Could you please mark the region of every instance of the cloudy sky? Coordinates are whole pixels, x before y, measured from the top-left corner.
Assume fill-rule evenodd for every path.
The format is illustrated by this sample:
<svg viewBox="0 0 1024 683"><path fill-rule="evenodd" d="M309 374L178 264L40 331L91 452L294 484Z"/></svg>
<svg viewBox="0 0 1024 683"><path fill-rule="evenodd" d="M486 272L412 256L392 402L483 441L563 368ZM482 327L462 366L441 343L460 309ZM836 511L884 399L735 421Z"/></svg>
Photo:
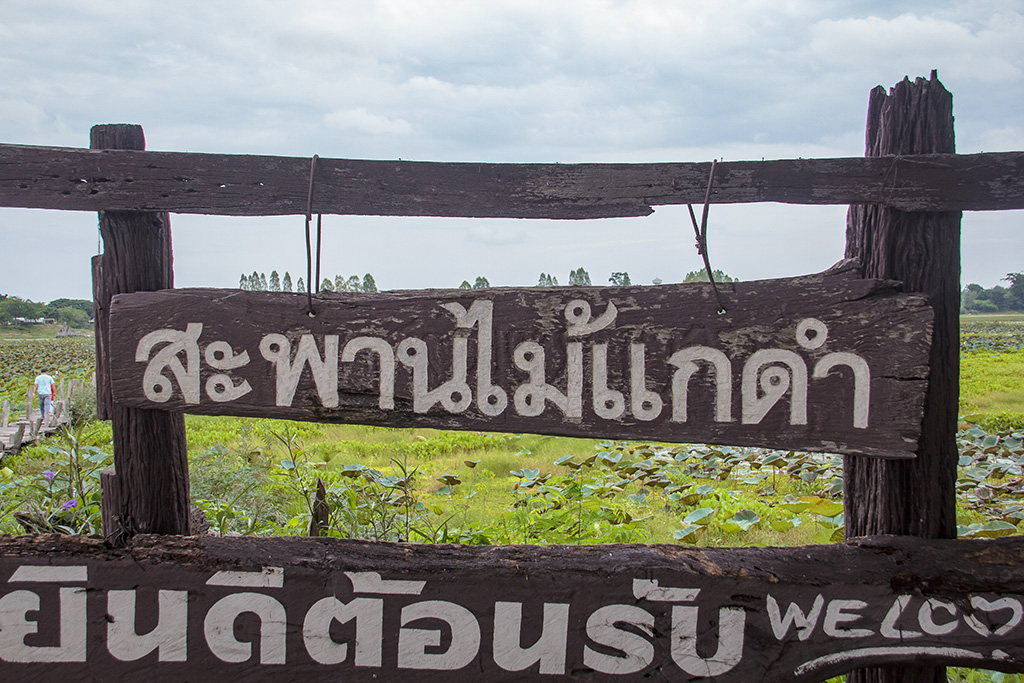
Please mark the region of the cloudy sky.
<svg viewBox="0 0 1024 683"><path fill-rule="evenodd" d="M0 143L86 147L93 123L141 123L151 150L353 158L507 162L651 162L861 156L868 91L936 70L953 97L958 153L1024 150L1024 0L989 1L687 0L414 0L191 2L0 0ZM326 216L322 270L326 275L372 273L381 288L452 287L483 274L494 285L534 285L543 271L566 283L570 270L583 266L599 285L614 271L627 271L635 282L676 281L700 266L685 208L667 207L646 218L570 222ZM743 280L788 276L823 270L843 256L845 208L762 205L712 206L708 230L712 266ZM243 271L305 273L303 217L236 218L175 215L172 219L177 286L234 287ZM96 214L0 208L0 292L46 301L59 297L90 298L89 257L97 251ZM1007 272L1024 270L1024 211L964 214L962 281L994 286Z"/></svg>

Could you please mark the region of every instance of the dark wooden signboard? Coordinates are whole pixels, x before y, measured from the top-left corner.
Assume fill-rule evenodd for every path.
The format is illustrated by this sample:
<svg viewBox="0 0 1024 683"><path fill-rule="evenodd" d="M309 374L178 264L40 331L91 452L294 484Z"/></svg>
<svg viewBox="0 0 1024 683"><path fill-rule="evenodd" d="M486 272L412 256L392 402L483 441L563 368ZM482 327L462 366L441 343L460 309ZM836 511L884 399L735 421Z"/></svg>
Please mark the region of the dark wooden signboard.
<svg viewBox="0 0 1024 683"><path fill-rule="evenodd" d="M719 315L715 298L706 285L665 285L653 287L449 290L317 296L311 317L305 295L231 290L171 290L114 296L110 312L110 375L114 400L128 406L221 415L268 416L303 420L777 447L898 458L911 458L919 435L931 329L931 313L922 296L898 294L895 282L857 279L849 263L823 274L799 278L721 285L726 311Z"/></svg>
<svg viewBox="0 0 1024 683"><path fill-rule="evenodd" d="M273 539L137 536L130 549L113 549L94 538L52 537L0 537L0 679L7 681L274 681L471 680L617 680L816 681L876 662L939 663L1024 671L1024 538L983 541L929 541L891 537L865 538L852 544L790 548L691 549L678 546L478 547L375 543L329 539Z"/></svg>

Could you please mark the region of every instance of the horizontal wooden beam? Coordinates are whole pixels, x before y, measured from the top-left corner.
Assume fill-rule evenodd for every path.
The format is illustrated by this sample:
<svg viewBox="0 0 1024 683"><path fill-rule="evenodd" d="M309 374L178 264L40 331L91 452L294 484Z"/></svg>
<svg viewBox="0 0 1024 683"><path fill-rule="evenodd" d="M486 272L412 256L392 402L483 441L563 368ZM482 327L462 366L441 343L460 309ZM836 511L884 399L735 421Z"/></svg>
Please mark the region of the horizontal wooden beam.
<svg viewBox="0 0 1024 683"><path fill-rule="evenodd" d="M322 159L316 165L313 212L329 214L577 219L648 215L657 205L703 204L711 163L563 164L459 163ZM84 211L135 210L224 215L293 215L306 213L310 166L308 158L0 145L0 206ZM717 204L772 202L820 205L878 204L909 211L999 210L1024 208L1024 151L986 154L723 162L716 165L712 202Z"/></svg>
<svg viewBox="0 0 1024 683"><path fill-rule="evenodd" d="M932 312L921 295L899 294L894 282L861 279L855 262L844 262L821 275L720 285L722 313L709 284L688 284L653 287L501 288L317 295L312 318L304 294L241 291L236 289L182 289L114 296L110 311L109 372L114 402L135 408L374 425L754 446L913 459L918 441L927 384Z"/></svg>
<svg viewBox="0 0 1024 683"><path fill-rule="evenodd" d="M136 536L130 549L114 549L94 537L0 537L0 669L8 680L233 680L458 681L567 680L713 680L723 682L811 683L863 666L899 663L970 666L1013 672L1024 672L1024 564L1024 539L1016 537L986 541L934 541L897 537L861 538L853 543L789 548L693 548L677 545L469 546L381 543L334 539Z"/></svg>

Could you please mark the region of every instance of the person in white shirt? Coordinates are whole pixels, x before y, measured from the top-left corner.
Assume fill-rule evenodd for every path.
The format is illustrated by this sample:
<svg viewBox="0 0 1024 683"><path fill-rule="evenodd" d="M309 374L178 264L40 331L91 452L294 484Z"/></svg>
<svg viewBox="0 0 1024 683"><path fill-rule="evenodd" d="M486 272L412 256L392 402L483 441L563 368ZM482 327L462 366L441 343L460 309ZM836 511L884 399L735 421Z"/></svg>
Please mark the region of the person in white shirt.
<svg viewBox="0 0 1024 683"><path fill-rule="evenodd" d="M56 383L53 377L48 374L43 370L35 379L35 391L38 396L41 416L45 419L52 411L52 386Z"/></svg>

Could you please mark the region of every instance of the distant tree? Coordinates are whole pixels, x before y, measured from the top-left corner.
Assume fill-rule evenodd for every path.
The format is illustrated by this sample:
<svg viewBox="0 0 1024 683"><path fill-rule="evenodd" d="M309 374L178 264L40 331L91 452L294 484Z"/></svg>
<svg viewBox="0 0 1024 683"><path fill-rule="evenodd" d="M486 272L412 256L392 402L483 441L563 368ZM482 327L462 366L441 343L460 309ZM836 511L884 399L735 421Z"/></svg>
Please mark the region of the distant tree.
<svg viewBox="0 0 1024 683"><path fill-rule="evenodd" d="M708 278L706 270L696 270L687 273L683 280L684 283L704 282L708 282ZM716 283L721 283L738 282L738 280L724 273L723 271L717 269L712 271L712 274Z"/></svg>
<svg viewBox="0 0 1024 683"><path fill-rule="evenodd" d="M249 289L253 291L260 291L260 281L259 272L254 271L249 277Z"/></svg>
<svg viewBox="0 0 1024 683"><path fill-rule="evenodd" d="M334 292L334 285L329 278L324 278L320 286L320 291L329 291Z"/></svg>
<svg viewBox="0 0 1024 683"><path fill-rule="evenodd" d="M975 283L968 284L961 292L961 307L960 312L966 314L978 314L1017 311L1024 312L1024 273L1008 273L1003 280L1010 282L1010 287L997 286L987 289Z"/></svg>
<svg viewBox="0 0 1024 683"><path fill-rule="evenodd" d="M249 290L249 278L243 273L240 277L239 285L239 289L244 290Z"/></svg>
<svg viewBox="0 0 1024 683"><path fill-rule="evenodd" d="M459 285L459 289L471 289L474 287L466 280L465 280Z"/></svg>
<svg viewBox="0 0 1024 683"><path fill-rule="evenodd" d="M282 281L282 291L287 292L293 292L293 283L290 274L287 270Z"/></svg>
<svg viewBox="0 0 1024 683"><path fill-rule="evenodd" d="M616 286L627 286L631 285L631 281L628 272L613 272L609 280L610 283Z"/></svg>
<svg viewBox="0 0 1024 683"><path fill-rule="evenodd" d="M335 275L334 282L334 291L340 292L347 291L346 282L346 278L342 275Z"/></svg>
<svg viewBox="0 0 1024 683"><path fill-rule="evenodd" d="M15 318L36 319L44 316L45 305L41 303L37 303L14 296L10 296L0 302L0 321L11 323Z"/></svg>
<svg viewBox="0 0 1024 683"><path fill-rule="evenodd" d="M974 312L975 307L979 294L984 291L983 287L975 283L970 283L961 291L961 313L969 313Z"/></svg>
<svg viewBox="0 0 1024 683"><path fill-rule="evenodd" d="M378 290L375 281L373 277L370 273L366 273L363 277L361 285L362 292L377 292Z"/></svg>
<svg viewBox="0 0 1024 683"><path fill-rule="evenodd" d="M1008 299L1007 295L1008 289L998 285L992 288L984 290L978 294L977 306L984 301L991 302L994 309L987 305L984 306L985 310L982 312L995 312L1007 310Z"/></svg>
<svg viewBox="0 0 1024 683"><path fill-rule="evenodd" d="M356 292L362 292L362 287L361 280L357 275L353 275L346 279L345 283L345 287L343 291Z"/></svg>
<svg viewBox="0 0 1024 683"><path fill-rule="evenodd" d="M276 270L272 270L269 281L269 291L279 292L281 291L281 284L278 272Z"/></svg>
<svg viewBox="0 0 1024 683"><path fill-rule="evenodd" d="M490 283L485 277L481 276L477 276L476 280L472 286L473 289L482 289L490 287Z"/></svg>
<svg viewBox="0 0 1024 683"><path fill-rule="evenodd" d="M72 308L80 311L86 314L88 318L91 318L93 313L93 302L89 300L61 298L51 301L46 305L47 313L47 317L58 317L55 315L51 315L51 313L63 308Z"/></svg>
<svg viewBox="0 0 1024 683"><path fill-rule="evenodd" d="M591 278L590 277L586 270L581 267L576 270L571 271L569 277L569 286L592 286Z"/></svg>
<svg viewBox="0 0 1024 683"><path fill-rule="evenodd" d="M296 288L296 292L302 293L306 293L306 287L302 277L300 276L297 281Z"/></svg>
<svg viewBox="0 0 1024 683"><path fill-rule="evenodd" d="M1002 280L1007 281L1011 283L1007 290L1006 299L1007 307L1012 310L1019 311L1024 311L1024 273L1018 272L1014 273L1008 273Z"/></svg>
<svg viewBox="0 0 1024 683"><path fill-rule="evenodd" d="M545 287L549 287L558 286L558 282L557 278L551 275L541 272L537 285L538 286Z"/></svg>
<svg viewBox="0 0 1024 683"><path fill-rule="evenodd" d="M268 291L269 287L267 278L265 273L261 273L259 277L259 281L260 291Z"/></svg>
<svg viewBox="0 0 1024 683"><path fill-rule="evenodd" d="M91 316L78 308L70 307L63 307L56 310L53 314L47 316L54 318L60 322L72 327L82 328L87 326Z"/></svg>

